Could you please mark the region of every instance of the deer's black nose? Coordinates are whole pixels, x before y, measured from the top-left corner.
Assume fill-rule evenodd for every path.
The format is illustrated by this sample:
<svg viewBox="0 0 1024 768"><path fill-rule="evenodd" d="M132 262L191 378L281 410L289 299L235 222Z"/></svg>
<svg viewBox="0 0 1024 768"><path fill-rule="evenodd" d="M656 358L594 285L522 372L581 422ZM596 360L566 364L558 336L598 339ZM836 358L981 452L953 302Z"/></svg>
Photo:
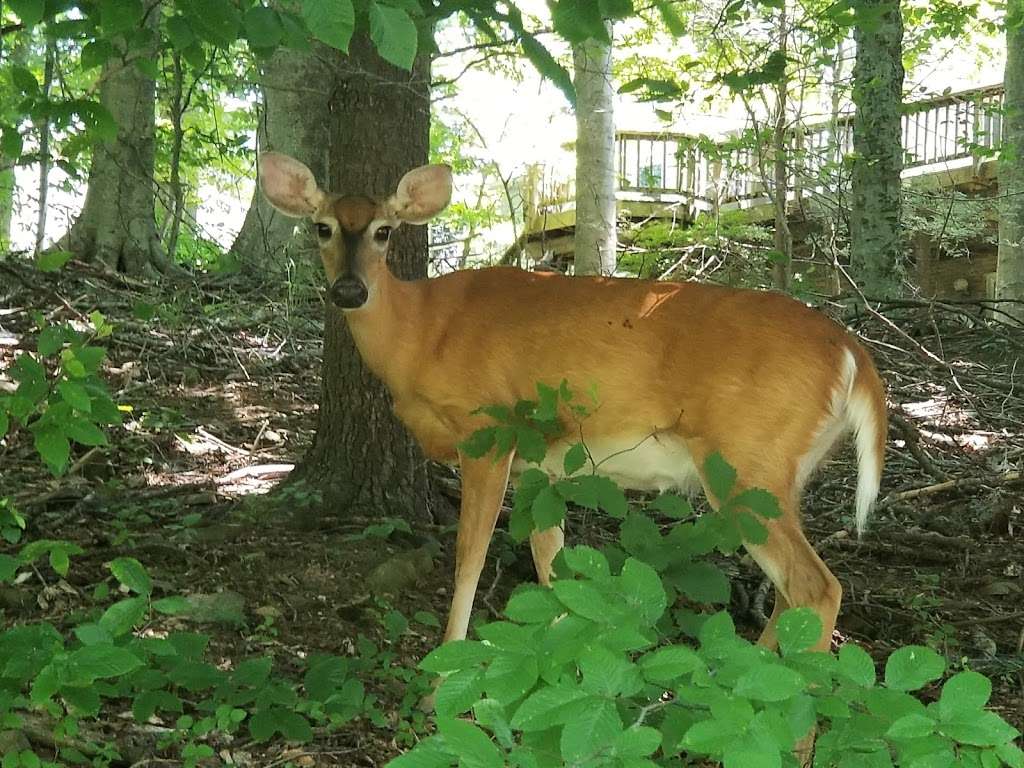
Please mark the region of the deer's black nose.
<svg viewBox="0 0 1024 768"><path fill-rule="evenodd" d="M344 309L358 309L366 303L368 296L368 292L364 283L356 277L343 277L337 279L330 288L329 293L331 301L338 307Z"/></svg>

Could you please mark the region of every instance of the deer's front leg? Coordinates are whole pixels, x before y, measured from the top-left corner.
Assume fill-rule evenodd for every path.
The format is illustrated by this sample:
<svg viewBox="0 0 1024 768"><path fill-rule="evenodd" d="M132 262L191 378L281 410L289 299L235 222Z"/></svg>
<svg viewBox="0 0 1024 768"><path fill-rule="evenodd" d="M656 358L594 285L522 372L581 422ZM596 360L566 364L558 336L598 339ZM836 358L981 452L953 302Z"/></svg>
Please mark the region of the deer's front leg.
<svg viewBox="0 0 1024 768"><path fill-rule="evenodd" d="M460 453L460 465L462 477L462 495L456 547L456 561L453 598L443 642L466 638L475 595L489 545L507 486L513 453L495 460L489 456L474 460Z"/></svg>

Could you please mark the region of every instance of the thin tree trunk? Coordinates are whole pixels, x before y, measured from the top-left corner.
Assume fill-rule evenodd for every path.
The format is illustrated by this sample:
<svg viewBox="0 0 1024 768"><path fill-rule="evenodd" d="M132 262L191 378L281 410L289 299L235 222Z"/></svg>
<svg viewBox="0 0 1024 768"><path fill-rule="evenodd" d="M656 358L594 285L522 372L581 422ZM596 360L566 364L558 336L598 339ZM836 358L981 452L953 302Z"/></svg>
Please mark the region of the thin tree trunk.
<svg viewBox="0 0 1024 768"><path fill-rule="evenodd" d="M94 144L87 191L82 212L59 244L85 261L100 261L112 269L127 273L152 275L170 270L171 263L161 244L155 220L154 166L155 162L155 82L132 63L115 57L105 65L100 90L101 103L111 112L118 127L116 140ZM155 33L160 19L160 8L157 2L148 8L145 24ZM154 43L144 54L155 58L157 52L154 33ZM138 58L140 51L122 52L132 59Z"/></svg>
<svg viewBox="0 0 1024 768"><path fill-rule="evenodd" d="M263 110L257 125L257 140L261 150L280 151L304 162L321 180L327 172L330 126L326 116L332 91L331 53L324 47L317 44L311 52L278 48L262 65ZM297 222L273 209L257 186L241 229L230 249L231 253L245 268L260 271L273 264L282 263L297 253L313 249L314 245L307 232L293 240ZM320 110L320 115L309 114Z"/></svg>
<svg viewBox="0 0 1024 768"><path fill-rule="evenodd" d="M1013 300L1020 302L1001 306L1002 310L1024 323L1024 30L1019 23L1015 25L1008 24L1006 31L1006 58L1004 74L1004 87L1005 91L1003 137L1004 146L1012 149L1002 153L999 170L999 188L1000 200L998 255L996 277L996 298ZM1007 17L1020 18L1023 0L1011 0L1007 7Z"/></svg>
<svg viewBox="0 0 1024 768"><path fill-rule="evenodd" d="M16 178L14 168L0 171L0 258L11 246L11 228L13 220L14 202L16 190Z"/></svg>
<svg viewBox="0 0 1024 768"><path fill-rule="evenodd" d="M318 429L314 444L294 475L296 479L308 481L322 490L327 508L341 514L398 515L408 518L433 519L436 502L423 455L393 414L385 388L362 364L341 311L329 304L327 310L322 395ZM310 99L322 110L321 123L329 127L330 143L324 145L321 157L330 158L324 186L341 194L389 195L405 172L428 161L430 112L428 56L419 56L411 74L391 66L378 57L365 31L357 29L347 55L323 50L337 65L330 98L304 97L307 111ZM427 229L421 226L403 226L393 235L389 264L399 278L425 278L427 263Z"/></svg>
<svg viewBox="0 0 1024 768"><path fill-rule="evenodd" d="M870 25L855 27L856 57L853 72L853 100L855 107L853 137L855 154L851 184L852 208L850 216L851 258L852 274L870 298L892 297L899 294L903 245L900 232L903 155L901 123L904 70L902 63L903 24L898 0L858 0L859 6Z"/></svg>
<svg viewBox="0 0 1024 768"><path fill-rule="evenodd" d="M791 283L793 244L787 213L788 175L787 106L789 83L788 70L784 68L782 76L776 84L776 117L773 132L774 207L775 211L774 237L775 258L772 264L772 283L777 290L788 291ZM788 25L787 0L783 0L779 12L777 29L779 37L778 49L785 61L787 54L789 29Z"/></svg>
<svg viewBox="0 0 1024 768"><path fill-rule="evenodd" d="M574 270L577 275L610 275L615 271L617 260L615 177L614 151L615 147L614 100L611 71L612 44L589 40L573 47L574 81L577 97L576 113L577 131L576 162L576 221L574 239ZM605 24L611 39L611 22Z"/></svg>
<svg viewBox="0 0 1024 768"><path fill-rule="evenodd" d="M41 252L46 235L47 203L49 186L48 179L51 166L50 147L50 121L48 116L41 121L39 128L40 153L39 174L38 208L35 237L35 255ZM55 50L53 37L48 37L45 49L44 76L42 95L44 99L48 99L53 80Z"/></svg>
<svg viewBox="0 0 1024 768"><path fill-rule="evenodd" d="M181 158L184 138L183 131L183 115L185 110L183 80L184 76L181 55L175 48L172 54L172 65L173 69L170 113L172 128L172 143L170 160L169 183L172 199L172 208L170 212L170 226L167 241L167 251L171 258L175 258L184 209L184 190L181 180Z"/></svg>

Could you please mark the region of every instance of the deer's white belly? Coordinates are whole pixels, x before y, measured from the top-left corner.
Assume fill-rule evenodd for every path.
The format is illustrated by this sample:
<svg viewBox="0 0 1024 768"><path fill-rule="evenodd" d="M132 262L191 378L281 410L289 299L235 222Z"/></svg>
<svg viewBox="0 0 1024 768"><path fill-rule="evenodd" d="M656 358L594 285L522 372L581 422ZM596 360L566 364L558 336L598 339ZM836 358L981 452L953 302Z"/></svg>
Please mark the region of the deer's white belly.
<svg viewBox="0 0 1024 768"><path fill-rule="evenodd" d="M699 488L699 479L694 462L684 442L675 435L639 436L632 439L621 438L594 440L584 440L591 457L578 474L595 473L608 477L624 488L646 491L678 490L688 492ZM575 441L551 445L540 469L550 476L559 478L564 476L564 456ZM517 475L534 465L517 458L513 462L512 473Z"/></svg>

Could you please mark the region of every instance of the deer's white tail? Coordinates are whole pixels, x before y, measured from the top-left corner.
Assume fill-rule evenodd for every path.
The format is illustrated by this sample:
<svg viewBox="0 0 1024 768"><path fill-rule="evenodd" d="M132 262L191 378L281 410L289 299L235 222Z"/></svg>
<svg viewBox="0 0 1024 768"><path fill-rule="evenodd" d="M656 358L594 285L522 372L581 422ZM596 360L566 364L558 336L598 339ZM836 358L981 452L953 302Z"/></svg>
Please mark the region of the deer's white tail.
<svg viewBox="0 0 1024 768"><path fill-rule="evenodd" d="M845 409L845 422L854 433L858 465L858 479L855 509L855 521L858 535L862 535L865 529L879 491L887 430L887 417L884 394L881 382L872 364L865 354L861 359L859 355L853 360L856 368Z"/></svg>

